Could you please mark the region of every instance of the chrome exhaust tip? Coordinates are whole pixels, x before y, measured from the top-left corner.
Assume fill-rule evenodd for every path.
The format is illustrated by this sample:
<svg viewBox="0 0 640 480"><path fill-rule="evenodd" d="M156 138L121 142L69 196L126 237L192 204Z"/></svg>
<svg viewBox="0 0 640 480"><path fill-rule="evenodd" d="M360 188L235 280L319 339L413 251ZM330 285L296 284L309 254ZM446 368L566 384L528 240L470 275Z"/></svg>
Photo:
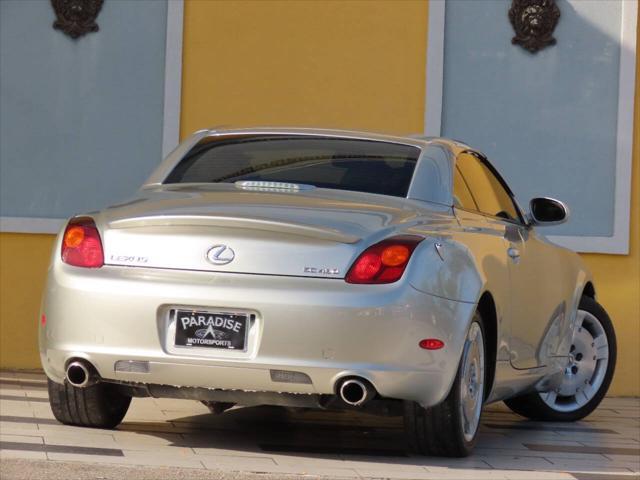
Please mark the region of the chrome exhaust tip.
<svg viewBox="0 0 640 480"><path fill-rule="evenodd" d="M363 379L351 378L342 382L338 390L339 396L343 402L351 406L357 407L365 404L375 396L375 391L369 382Z"/></svg>
<svg viewBox="0 0 640 480"><path fill-rule="evenodd" d="M73 361L67 366L66 375L67 380L73 387L82 388L89 386L94 380L94 376L92 372L92 367L88 364L82 361Z"/></svg>

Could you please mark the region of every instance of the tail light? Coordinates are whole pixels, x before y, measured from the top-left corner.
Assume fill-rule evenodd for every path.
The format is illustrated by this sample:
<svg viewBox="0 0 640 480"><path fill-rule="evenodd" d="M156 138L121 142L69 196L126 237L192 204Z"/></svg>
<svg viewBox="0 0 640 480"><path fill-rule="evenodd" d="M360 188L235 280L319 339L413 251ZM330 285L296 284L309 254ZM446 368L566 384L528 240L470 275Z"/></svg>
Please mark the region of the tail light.
<svg viewBox="0 0 640 480"><path fill-rule="evenodd" d="M102 245L99 233L95 224L94 220L88 217L78 217L71 220L67 226L63 237L61 253L63 262L74 266L88 268L98 268L103 266L104 262L104 258Z"/></svg>
<svg viewBox="0 0 640 480"><path fill-rule="evenodd" d="M414 250L423 239L422 237L406 235L390 238L373 245L367 249L359 256L351 267L345 278L347 283L362 284L378 284L393 283L401 278Z"/></svg>

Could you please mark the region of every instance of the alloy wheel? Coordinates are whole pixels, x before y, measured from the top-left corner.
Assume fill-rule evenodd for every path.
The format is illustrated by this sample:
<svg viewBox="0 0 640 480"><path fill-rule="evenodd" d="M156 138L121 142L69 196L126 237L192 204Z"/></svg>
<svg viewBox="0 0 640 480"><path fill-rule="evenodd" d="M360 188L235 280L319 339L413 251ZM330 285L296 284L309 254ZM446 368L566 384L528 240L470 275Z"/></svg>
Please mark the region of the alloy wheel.
<svg viewBox="0 0 640 480"><path fill-rule="evenodd" d="M484 348L484 342L482 330L480 326L477 322L473 322L469 330L463 351L462 370L460 377L460 391L461 399L460 403L462 426L463 433L466 441L471 443L476 433L479 425L484 396L485 361Z"/></svg>
<svg viewBox="0 0 640 480"><path fill-rule="evenodd" d="M550 407L559 412L571 412L579 409L590 401L598 392L604 381L608 365L609 347L607 336L604 328L598 319L592 314L584 310L578 310L576 327L563 380L560 386L554 391L539 393L542 400Z"/></svg>

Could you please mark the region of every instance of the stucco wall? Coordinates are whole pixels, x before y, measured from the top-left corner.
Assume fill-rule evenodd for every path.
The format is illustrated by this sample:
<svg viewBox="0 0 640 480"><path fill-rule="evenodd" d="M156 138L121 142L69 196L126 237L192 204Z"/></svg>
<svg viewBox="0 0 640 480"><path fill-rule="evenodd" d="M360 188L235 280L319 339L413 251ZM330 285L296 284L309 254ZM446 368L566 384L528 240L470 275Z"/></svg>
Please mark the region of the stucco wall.
<svg viewBox="0 0 640 480"><path fill-rule="evenodd" d="M288 2L212 2L206 1L187 1L185 8L182 132L183 137L196 129L223 124L242 125L314 125L411 133L423 131L427 14L427 5L422 2L403 2L401 8L394 2ZM39 299L53 237L48 235L0 234L0 367L38 368L36 338ZM636 93L630 256L584 255L594 273L599 298L613 317L618 334L619 348L618 367L611 393L621 395L640 395L640 379L638 374L640 334L640 208L639 203L640 117Z"/></svg>

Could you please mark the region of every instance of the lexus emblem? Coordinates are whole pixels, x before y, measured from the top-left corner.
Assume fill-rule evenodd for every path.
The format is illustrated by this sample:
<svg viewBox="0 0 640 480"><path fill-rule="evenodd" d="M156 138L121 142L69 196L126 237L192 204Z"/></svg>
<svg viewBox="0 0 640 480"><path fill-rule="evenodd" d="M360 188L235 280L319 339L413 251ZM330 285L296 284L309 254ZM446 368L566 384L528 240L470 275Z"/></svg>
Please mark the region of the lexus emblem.
<svg viewBox="0 0 640 480"><path fill-rule="evenodd" d="M227 246L222 244L211 247L207 252L207 260L213 264L218 265L225 265L233 261L235 257L235 253L234 250Z"/></svg>

